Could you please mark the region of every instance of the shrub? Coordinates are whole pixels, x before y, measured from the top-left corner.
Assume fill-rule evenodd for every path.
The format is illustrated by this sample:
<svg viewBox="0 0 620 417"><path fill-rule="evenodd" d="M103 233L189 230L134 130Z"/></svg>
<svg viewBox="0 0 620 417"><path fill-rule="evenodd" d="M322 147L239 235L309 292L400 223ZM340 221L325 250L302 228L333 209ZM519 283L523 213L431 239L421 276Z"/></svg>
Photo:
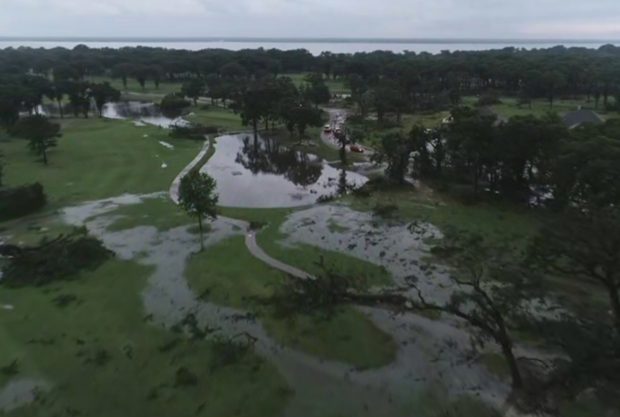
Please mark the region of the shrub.
<svg viewBox="0 0 620 417"><path fill-rule="evenodd" d="M185 98L175 93L169 94L164 97L161 102L160 106L163 113L167 113L176 112L180 113L183 109L190 106L192 104L188 101Z"/></svg>
<svg viewBox="0 0 620 417"><path fill-rule="evenodd" d="M203 139L205 135L214 134L219 133L219 127L211 125L207 126L202 125L198 124L194 124L190 125L170 125L170 131L169 136L177 138Z"/></svg>
<svg viewBox="0 0 620 417"><path fill-rule="evenodd" d="M0 221L3 221L24 216L37 211L43 207L47 201L42 185L39 182L34 184L13 188L4 189L0 190Z"/></svg>

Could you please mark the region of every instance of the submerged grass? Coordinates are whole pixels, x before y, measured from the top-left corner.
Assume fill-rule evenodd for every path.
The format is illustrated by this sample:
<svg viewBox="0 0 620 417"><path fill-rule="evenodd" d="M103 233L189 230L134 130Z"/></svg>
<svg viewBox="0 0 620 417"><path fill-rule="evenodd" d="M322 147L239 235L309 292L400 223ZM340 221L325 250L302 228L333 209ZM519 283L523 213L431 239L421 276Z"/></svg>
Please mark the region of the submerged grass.
<svg viewBox="0 0 620 417"><path fill-rule="evenodd" d="M344 361L360 368L369 368L385 365L393 360L397 347L390 337L379 330L362 314L352 308L347 308L330 321L318 321L311 317L293 317L289 320L276 320L268 311L263 319L266 328L273 337L287 345L298 348L314 355L327 359ZM214 303L241 308L253 307L252 298L257 297L265 297L271 294L276 286L286 279L284 274L255 258L246 250L243 236L237 236L226 240L201 253L195 254L190 258L185 275L194 291ZM296 266L301 266L284 257L279 259Z"/></svg>
<svg viewBox="0 0 620 417"><path fill-rule="evenodd" d="M213 366L218 360L216 343L187 339L182 335L175 335L148 323L148 312L143 310L140 295L153 268L114 259L95 271L83 274L82 279L42 288L7 289L0 286L0 304L9 303L15 308L0 313L0 367L17 359L18 373L11 378L41 378L48 382L51 390L40 394L34 404L6 412L8 416L59 415L82 415L106 417L116 415L141 417L183 415L233 415L256 417L279 414L290 392L274 367L249 351L235 362L222 366ZM73 301L60 307L53 302L60 296ZM0 392L10 378L0 376Z"/></svg>

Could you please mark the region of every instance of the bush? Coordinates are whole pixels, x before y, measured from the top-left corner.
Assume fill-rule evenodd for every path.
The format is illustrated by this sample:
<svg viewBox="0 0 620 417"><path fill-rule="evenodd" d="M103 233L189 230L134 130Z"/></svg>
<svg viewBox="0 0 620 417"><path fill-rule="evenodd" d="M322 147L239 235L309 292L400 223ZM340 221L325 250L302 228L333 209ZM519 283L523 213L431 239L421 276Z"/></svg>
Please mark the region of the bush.
<svg viewBox="0 0 620 417"><path fill-rule="evenodd" d="M178 111L179 113L183 109L190 106L192 104L181 96L176 93L172 93L165 96L162 100L160 105L162 112Z"/></svg>
<svg viewBox="0 0 620 417"><path fill-rule="evenodd" d="M0 190L0 221L3 221L24 216L35 212L44 207L47 201L46 196L44 193L43 187L39 182L34 184L13 188L4 189Z"/></svg>
<svg viewBox="0 0 620 417"><path fill-rule="evenodd" d="M498 104L501 104L502 102L499 97L496 93L483 93L479 98L477 104L479 106L486 106Z"/></svg>
<svg viewBox="0 0 620 417"><path fill-rule="evenodd" d="M219 127L211 125L207 126L202 125L198 124L194 124L190 125L170 125L170 131L169 136L179 138L204 139L205 134L206 135L219 133Z"/></svg>

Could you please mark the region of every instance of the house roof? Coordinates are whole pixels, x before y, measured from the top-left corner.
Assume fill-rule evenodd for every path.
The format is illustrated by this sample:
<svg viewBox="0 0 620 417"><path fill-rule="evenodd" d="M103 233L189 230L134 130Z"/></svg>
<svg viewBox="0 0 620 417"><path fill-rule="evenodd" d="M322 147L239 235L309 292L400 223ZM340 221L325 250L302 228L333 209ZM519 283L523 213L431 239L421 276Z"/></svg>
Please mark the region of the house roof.
<svg viewBox="0 0 620 417"><path fill-rule="evenodd" d="M603 120L597 113L590 109L585 108L581 108L574 111L570 112L563 117L563 122L571 128L576 127L584 123L603 123Z"/></svg>

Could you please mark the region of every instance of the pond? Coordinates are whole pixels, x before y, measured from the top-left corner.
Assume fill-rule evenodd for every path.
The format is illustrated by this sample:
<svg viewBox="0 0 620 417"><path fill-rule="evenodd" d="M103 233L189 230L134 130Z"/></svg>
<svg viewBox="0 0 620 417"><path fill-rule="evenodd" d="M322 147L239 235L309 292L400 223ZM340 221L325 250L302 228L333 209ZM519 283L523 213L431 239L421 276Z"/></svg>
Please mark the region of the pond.
<svg viewBox="0 0 620 417"><path fill-rule="evenodd" d="M281 207L295 207L314 204L319 197L331 195L337 192L344 182L349 186L361 186L369 179L359 174L335 169L319 158L310 154L278 145L274 140L260 137L256 139L247 135L231 135L218 137L215 153L201 171L206 172L218 182L219 205L230 207L272 208Z"/></svg>
<svg viewBox="0 0 620 417"><path fill-rule="evenodd" d="M160 107L150 102L128 101L123 101L119 102L106 104L103 109L102 114L103 118L118 119L131 119L158 126L169 128L172 125L182 125L188 123L183 118L163 114ZM45 104L39 107L39 113L46 115L50 115L59 116L59 111L57 105L51 104ZM65 105L63 109L65 113L72 113L70 105ZM93 106L91 109L92 115L98 115L97 109Z"/></svg>

